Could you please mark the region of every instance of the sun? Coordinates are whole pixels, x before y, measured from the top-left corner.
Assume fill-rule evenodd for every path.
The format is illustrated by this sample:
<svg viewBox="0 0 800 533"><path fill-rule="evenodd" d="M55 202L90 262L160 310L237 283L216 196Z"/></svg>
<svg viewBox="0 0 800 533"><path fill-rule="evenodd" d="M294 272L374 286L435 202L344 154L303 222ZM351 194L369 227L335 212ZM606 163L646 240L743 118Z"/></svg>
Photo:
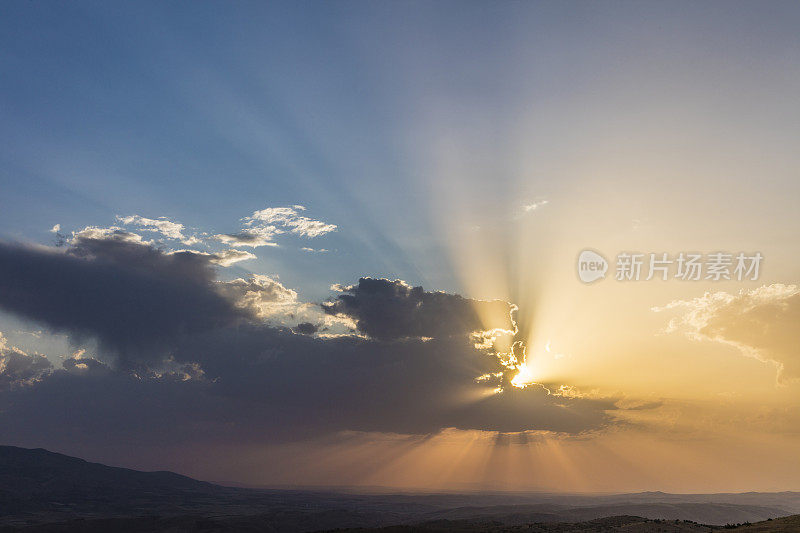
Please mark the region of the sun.
<svg viewBox="0 0 800 533"><path fill-rule="evenodd" d="M524 388L529 385L535 383L535 375L532 368L527 361L524 361L517 366L518 374L511 380L511 384L515 387L520 388Z"/></svg>

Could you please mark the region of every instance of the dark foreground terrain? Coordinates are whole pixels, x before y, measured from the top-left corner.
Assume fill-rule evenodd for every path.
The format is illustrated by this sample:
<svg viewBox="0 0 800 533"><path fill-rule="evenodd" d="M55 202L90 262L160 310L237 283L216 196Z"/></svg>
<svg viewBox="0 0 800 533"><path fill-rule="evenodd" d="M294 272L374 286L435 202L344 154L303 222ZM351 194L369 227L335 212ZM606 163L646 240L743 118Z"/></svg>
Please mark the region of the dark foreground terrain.
<svg viewBox="0 0 800 533"><path fill-rule="evenodd" d="M734 531L800 531L800 519L795 514L800 514L800 492L687 495L648 493L612 495L573 495L534 493L384 494L359 494L346 492L259 490L224 487L168 472L146 472L110 467L43 450L0 446L0 531L49 532L101 532L200 531L215 532L250 531L283 533L342 530L354 532L502 532L543 532L616 531L623 532ZM726 528L725 524L753 524Z"/></svg>
<svg viewBox="0 0 800 533"><path fill-rule="evenodd" d="M800 516L793 516L745 525L712 526L677 520L673 521L655 520L631 516L616 516L575 523L539 523L511 526L488 523L435 523L413 526L392 526L384 528L360 528L335 531L351 533L417 533L474 532L497 533L503 532L514 533L549 533L608 532L631 533L680 532L722 532L726 531L741 532L800 532Z"/></svg>
<svg viewBox="0 0 800 533"><path fill-rule="evenodd" d="M703 525L688 521L669 521L629 516L615 516L580 522L535 523L519 525L505 525L490 521L451 521L443 520L413 525L398 525L379 528L354 528L326 530L326 533L478 533L576 533L617 532L621 533L718 532L800 532L800 514L753 524L720 526ZM163 532L243 532L288 531L293 530L277 528L268 522L270 517L252 516L207 518L187 516L163 517L115 518L87 520L79 519L60 522L27 526L3 526L0 531L15 531L49 533L97 533L106 532L139 533L156 531Z"/></svg>

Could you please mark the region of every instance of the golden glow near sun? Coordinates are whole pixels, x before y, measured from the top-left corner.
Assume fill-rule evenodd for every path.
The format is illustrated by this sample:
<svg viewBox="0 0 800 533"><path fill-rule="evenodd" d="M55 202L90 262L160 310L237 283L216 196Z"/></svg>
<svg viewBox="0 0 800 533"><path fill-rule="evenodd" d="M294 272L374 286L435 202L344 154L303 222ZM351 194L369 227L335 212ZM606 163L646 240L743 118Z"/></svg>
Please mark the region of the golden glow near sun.
<svg viewBox="0 0 800 533"><path fill-rule="evenodd" d="M521 364L517 365L516 369L519 370L517 374L511 381L512 385L519 388L524 388L532 384L536 383L537 376L533 367L532 362L528 361L527 353L524 353L524 357ZM544 351L551 354L551 342L549 339L545 344Z"/></svg>
<svg viewBox="0 0 800 533"><path fill-rule="evenodd" d="M502 366L506 368L508 372L517 372L510 381L511 385L518 388L524 388L537 382L532 363L528 362L527 352L525 342L521 340L516 340L519 330L515 315L518 310L518 306L511 304L510 317L513 329L494 328L489 330L477 331L472 334L474 346L496 357ZM505 372L497 372L482 375L475 378L475 382L486 382L494 380L501 380ZM494 389L494 393L503 393L503 387L499 386ZM547 353L551 352L549 339L544 348Z"/></svg>
<svg viewBox="0 0 800 533"><path fill-rule="evenodd" d="M475 347L497 357L499 363L510 371L516 371L515 375L510 381L511 385L518 388L524 388L536 382L532 366L528 364L525 342L521 340L515 340L520 331L514 314L518 311L518 306L511 304L510 313L510 318L513 329L494 328L494 329L473 332L472 337ZM475 382L485 382L493 380L501 380L505 372L484 374L475 378ZM503 393L502 385L494 389L494 393ZM550 352L550 340L545 347L546 352Z"/></svg>
<svg viewBox="0 0 800 533"><path fill-rule="evenodd" d="M535 376L533 371L531 367L526 361L521 364L517 366L518 373L511 381L512 385L519 388L524 388L529 385L535 383Z"/></svg>
<svg viewBox="0 0 800 533"><path fill-rule="evenodd" d="M526 341L517 339L520 332L516 319L517 305L511 304L510 318L513 329L498 328L476 331L472 333L472 341L475 347L496 358L505 369L498 372L483 374L475 378L475 383L499 383L500 385L491 390L495 395L504 392L503 383L509 383L514 387L522 389L535 384L541 384L544 375L542 365L547 363L541 358L548 357L553 360L562 358L563 354L552 352L550 339L536 350L538 363L534 366L533 355L529 358L528 347L536 344L530 339ZM568 385L561 385L559 391ZM503 380L508 375L508 381ZM544 387L549 392L550 388Z"/></svg>

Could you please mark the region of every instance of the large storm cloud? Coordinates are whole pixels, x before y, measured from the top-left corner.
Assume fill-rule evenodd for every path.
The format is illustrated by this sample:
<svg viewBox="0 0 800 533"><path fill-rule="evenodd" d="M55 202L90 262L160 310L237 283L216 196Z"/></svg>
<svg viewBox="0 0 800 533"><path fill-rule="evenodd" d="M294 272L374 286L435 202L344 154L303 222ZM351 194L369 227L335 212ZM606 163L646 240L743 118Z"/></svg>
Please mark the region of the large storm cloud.
<svg viewBox="0 0 800 533"><path fill-rule="evenodd" d="M342 314L353 318L362 332L376 339L394 339L410 337L445 337L464 334L483 329L501 328L511 330L513 326L510 316L511 309L508 303L500 300L488 301L471 300L457 295L440 292L427 292L421 287L412 287L399 280L361 278L357 285L344 288L342 294L323 307L330 314Z"/></svg>
<svg viewBox="0 0 800 533"><path fill-rule="evenodd" d="M86 337L96 338L104 351L117 356L125 363L137 360L150 361L163 356L177 337L201 332L234 323L246 314L214 290L213 281L215 274L209 257L189 252L167 253L128 239L125 234L115 234L108 238L79 238L67 250L0 243L0 308L37 321L55 331L67 332L79 339Z"/></svg>
<svg viewBox="0 0 800 533"><path fill-rule="evenodd" d="M511 304L501 301L484 302L408 286L403 282L363 278L325 305L320 317L337 316L356 325L356 334L333 336L321 334L317 325L303 321L303 327L285 327L263 321L265 300L294 303L295 293L268 279L218 281L210 257L190 252L170 253L139 242L115 237L76 240L65 250L6 244L0 245L0 307L72 336L77 343L90 337L100 341L96 358L81 354L51 372L38 359L27 366L21 357L40 357L14 352L14 366L21 379L5 376L6 390L1 397L0 436L8 441L21 438L51 441L68 435L81 439L134 439L138 442L247 440L262 441L309 436L346 430L425 434L449 427L507 432L543 430L577 433L606 425L615 400L558 396L537 385L518 390L507 383L511 376L496 357L476 346L469 333L480 328L511 328ZM495 383L475 379L490 374Z"/></svg>

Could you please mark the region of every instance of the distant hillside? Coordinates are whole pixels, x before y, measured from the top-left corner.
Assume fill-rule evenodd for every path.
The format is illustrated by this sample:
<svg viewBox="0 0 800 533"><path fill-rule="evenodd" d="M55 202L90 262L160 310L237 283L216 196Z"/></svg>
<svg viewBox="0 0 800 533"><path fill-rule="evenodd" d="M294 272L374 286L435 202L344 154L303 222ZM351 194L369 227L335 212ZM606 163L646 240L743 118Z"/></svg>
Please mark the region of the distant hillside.
<svg viewBox="0 0 800 533"><path fill-rule="evenodd" d="M319 491L257 490L223 487L169 472L147 472L111 467L44 450L0 446L0 531L252 531L288 533L351 528L379 528L387 526L423 528L414 531L494 531L493 527L515 528L538 524L532 531L581 531L577 529L562 529L566 523L581 523L594 532L611 526L614 516L620 528L608 531L708 531L686 520L704 524L755 522L792 514L800 505L799 493L695 495L651 493L592 496L536 493L361 494L349 492ZM646 529L657 523L662 529Z"/></svg>
<svg viewBox="0 0 800 533"><path fill-rule="evenodd" d="M18 497L30 498L40 495L71 494L101 490L108 488L116 490L140 491L165 490L208 490L214 485L167 471L145 472L93 463L80 459L42 449L28 449L10 446L0 446L0 491L11 493Z"/></svg>
<svg viewBox="0 0 800 533"><path fill-rule="evenodd" d="M787 514L781 509L758 506L711 503L635 503L623 504L619 503L611 505L599 505L582 507L552 508L552 506L534 505L498 506L478 508L459 508L433 513L429 517L433 519L460 520L481 520L498 522L509 525L518 525L540 522L582 522L610 516L635 516L651 519L684 520L702 523L723 525L729 523L758 522L767 518L781 516Z"/></svg>
<svg viewBox="0 0 800 533"><path fill-rule="evenodd" d="M170 472L142 472L130 469L111 467L40 449L29 449L0 445L0 523L16 523L20 521L50 521L73 517L119 516L137 512L176 510L188 504L190 508L204 507L226 489Z"/></svg>

